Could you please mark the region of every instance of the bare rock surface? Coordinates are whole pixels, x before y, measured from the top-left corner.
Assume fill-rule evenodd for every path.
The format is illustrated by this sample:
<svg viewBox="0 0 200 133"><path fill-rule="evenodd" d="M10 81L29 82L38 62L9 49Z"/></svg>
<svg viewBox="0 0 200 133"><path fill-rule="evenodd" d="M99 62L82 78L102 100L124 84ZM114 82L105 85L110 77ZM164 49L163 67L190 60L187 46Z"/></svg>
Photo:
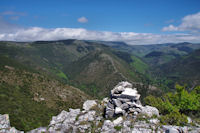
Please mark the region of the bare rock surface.
<svg viewBox="0 0 200 133"><path fill-rule="evenodd" d="M96 101L94 100L89 100L85 101L83 105L83 109L88 111L89 110L96 105L97 105Z"/></svg>
<svg viewBox="0 0 200 133"><path fill-rule="evenodd" d="M10 124L9 115L7 114L1 115L0 113L0 133L25 133L22 131L20 131L16 129L15 128L10 126Z"/></svg>
<svg viewBox="0 0 200 133"><path fill-rule="evenodd" d="M141 113L147 115L149 117L155 116L153 115L159 116L159 112L157 108L150 106L146 105L148 106L142 107Z"/></svg>

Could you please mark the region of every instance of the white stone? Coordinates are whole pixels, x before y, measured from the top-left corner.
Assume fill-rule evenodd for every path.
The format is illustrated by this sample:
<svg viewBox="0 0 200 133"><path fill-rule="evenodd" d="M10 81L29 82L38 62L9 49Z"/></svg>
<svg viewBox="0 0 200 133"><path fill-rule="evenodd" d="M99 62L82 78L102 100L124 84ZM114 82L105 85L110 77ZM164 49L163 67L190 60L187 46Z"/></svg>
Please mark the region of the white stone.
<svg viewBox="0 0 200 133"><path fill-rule="evenodd" d="M112 122L109 120L105 120L101 130L101 133L114 133L117 131L114 129L114 125L113 122Z"/></svg>
<svg viewBox="0 0 200 133"><path fill-rule="evenodd" d="M7 114L3 114L5 115L0 115L0 129L3 129L11 127L10 126L9 115Z"/></svg>
<svg viewBox="0 0 200 133"><path fill-rule="evenodd" d="M82 121L94 121L94 119L96 112L94 111L89 111L89 112L83 115L79 116L79 119L77 119L81 122Z"/></svg>
<svg viewBox="0 0 200 133"><path fill-rule="evenodd" d="M150 119L149 122L154 124L158 124L160 121L159 120L155 118L156 119Z"/></svg>
<svg viewBox="0 0 200 133"><path fill-rule="evenodd" d="M132 96L136 98L134 99L139 99L140 97L140 96L137 91L136 88L132 89L133 88L126 88L122 93L122 95Z"/></svg>
<svg viewBox="0 0 200 133"><path fill-rule="evenodd" d="M80 112L80 109L69 109L69 112L63 111L57 116L52 117L52 119L50 123L48 131L53 133L54 132L58 130L59 131L66 131L71 128L73 123L75 122L76 118Z"/></svg>
<svg viewBox="0 0 200 133"><path fill-rule="evenodd" d="M192 123L192 119L189 117L187 117L188 123Z"/></svg>
<svg viewBox="0 0 200 133"><path fill-rule="evenodd" d="M85 130L89 129L90 128L90 124L85 124L83 125L79 125L78 128L80 132L87 132Z"/></svg>
<svg viewBox="0 0 200 133"><path fill-rule="evenodd" d="M40 100L40 101L44 101L46 99L41 97Z"/></svg>
<svg viewBox="0 0 200 133"><path fill-rule="evenodd" d="M115 114L119 114L124 112L123 111L120 107L116 107L115 110Z"/></svg>
<svg viewBox="0 0 200 133"><path fill-rule="evenodd" d="M103 98L102 102L107 104L109 101L108 97L104 98Z"/></svg>
<svg viewBox="0 0 200 133"><path fill-rule="evenodd" d="M83 105L83 109L87 111L91 109L93 107L97 105L96 101L94 100L89 100L85 101Z"/></svg>
<svg viewBox="0 0 200 133"><path fill-rule="evenodd" d="M159 112L157 108L150 106L147 105L147 106L141 108L141 113L148 116L148 117L152 117L154 115L159 116Z"/></svg>
<svg viewBox="0 0 200 133"><path fill-rule="evenodd" d="M53 116L51 122L50 120L50 125L52 125L63 122L67 117L69 113L63 110L58 116Z"/></svg>
<svg viewBox="0 0 200 133"><path fill-rule="evenodd" d="M178 127L179 126L166 125L164 125L162 126L166 133L179 133L178 129L177 131Z"/></svg>
<svg viewBox="0 0 200 133"><path fill-rule="evenodd" d="M120 125L123 121L123 118L121 117L119 117L113 121L114 126Z"/></svg>
<svg viewBox="0 0 200 133"><path fill-rule="evenodd" d="M120 107L122 104L118 99L112 99L115 106Z"/></svg>
<svg viewBox="0 0 200 133"><path fill-rule="evenodd" d="M123 86L125 88L132 88L132 84L126 81L123 81L119 83L118 86Z"/></svg>
<svg viewBox="0 0 200 133"><path fill-rule="evenodd" d="M14 127L10 127L10 123L9 116L8 114L1 115L0 113L0 133L25 133L23 131L19 131Z"/></svg>
<svg viewBox="0 0 200 133"><path fill-rule="evenodd" d="M111 94L114 95L112 94L120 92L124 91L125 88L132 88L132 84L126 81L121 81L123 82L119 82L118 85L115 86L113 90L111 90Z"/></svg>

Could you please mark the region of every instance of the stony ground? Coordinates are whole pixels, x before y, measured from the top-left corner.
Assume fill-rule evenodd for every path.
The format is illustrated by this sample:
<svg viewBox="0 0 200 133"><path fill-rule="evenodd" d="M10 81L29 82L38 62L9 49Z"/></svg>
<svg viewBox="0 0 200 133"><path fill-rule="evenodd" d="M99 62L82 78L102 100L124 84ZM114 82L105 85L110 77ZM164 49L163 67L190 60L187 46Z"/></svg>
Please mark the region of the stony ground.
<svg viewBox="0 0 200 133"><path fill-rule="evenodd" d="M83 109L69 109L68 112L63 110L59 115L52 117L52 119L47 127L40 127L28 132L31 133L40 133L44 132L51 133L80 133L78 132L84 133L86 132L97 133L153 133L159 132L162 133L189 133L187 132L195 133L199 133L200 127L196 126L192 126L190 125L182 127L169 125L162 125L159 120L159 111L155 107L147 106L143 106L139 100L140 96L135 88L132 88L131 84L127 82L120 82L111 92L111 97L105 99L101 101L89 100L85 101L83 105ZM0 115L0 133L19 133L21 132L12 127L11 128L8 115Z"/></svg>

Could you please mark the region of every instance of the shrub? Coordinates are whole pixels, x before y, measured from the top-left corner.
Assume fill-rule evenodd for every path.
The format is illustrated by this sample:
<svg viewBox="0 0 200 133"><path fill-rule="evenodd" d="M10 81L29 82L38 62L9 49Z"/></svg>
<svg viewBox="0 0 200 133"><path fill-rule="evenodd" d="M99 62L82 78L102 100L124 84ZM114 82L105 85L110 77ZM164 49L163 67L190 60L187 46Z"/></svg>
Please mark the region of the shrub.
<svg viewBox="0 0 200 133"><path fill-rule="evenodd" d="M200 87L197 87L194 89L195 91L194 91L190 93L187 91L186 90L184 86L176 85L176 91L175 95L176 99L175 97L176 105L180 110L180 112L187 114L189 113L187 112L196 111L200 108L200 103L198 94L195 92L197 91L198 92L198 88Z"/></svg>
<svg viewBox="0 0 200 133"><path fill-rule="evenodd" d="M181 112L175 111L173 112L172 112L166 115L162 116L161 117L160 119L161 123L166 124L175 125L179 126L183 126L183 125L187 124L188 120L187 121L187 116L184 116L186 115L179 113Z"/></svg>
<svg viewBox="0 0 200 133"><path fill-rule="evenodd" d="M159 111L160 113L164 115L169 113L173 111L178 111L178 108L177 108L171 104L170 100L166 97L168 96L164 96L164 97L163 99L154 97L155 96L148 96L144 99L145 103L146 104L156 107Z"/></svg>
<svg viewBox="0 0 200 133"><path fill-rule="evenodd" d="M187 91L185 86L176 85L176 92L174 93L167 93L160 98L159 98L153 96L149 96L144 99L144 102L149 105L156 107L160 112L163 116L161 117L161 121L162 123L180 125L185 125L183 124L187 123L187 119L186 115L188 115L192 113L196 116L198 117L200 114L200 86L197 87L192 90L194 91L189 92Z"/></svg>

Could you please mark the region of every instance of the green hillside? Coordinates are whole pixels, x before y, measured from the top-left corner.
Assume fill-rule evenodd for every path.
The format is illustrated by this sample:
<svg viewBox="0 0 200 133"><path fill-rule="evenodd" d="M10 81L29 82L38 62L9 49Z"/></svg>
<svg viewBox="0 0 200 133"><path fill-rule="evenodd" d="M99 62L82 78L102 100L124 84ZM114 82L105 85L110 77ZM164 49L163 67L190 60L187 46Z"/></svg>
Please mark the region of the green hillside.
<svg viewBox="0 0 200 133"><path fill-rule="evenodd" d="M189 86L193 87L200 84L200 49L199 49L185 56L183 56L163 65L158 69L157 69L159 74L160 72L163 77L167 77L169 79L173 79L174 82L179 82L177 83L183 84L185 83L191 85Z"/></svg>
<svg viewBox="0 0 200 133"><path fill-rule="evenodd" d="M103 44L92 42L77 40L62 40L60 41L48 41L28 42L24 43L14 42L0 42L0 55L6 56L23 64L43 73L59 80L65 83L70 84L79 88L92 96L100 98L108 96L110 89L114 87L119 81L126 80L133 82L142 92L144 88L148 90L149 86L144 84L150 80L148 76L145 75L146 70L147 72L148 65L140 59L132 54L122 50L117 50ZM149 92L145 91L144 96Z"/></svg>
<svg viewBox="0 0 200 133"><path fill-rule="evenodd" d="M110 46L115 49L129 53L140 58L137 58L136 61L139 59L139 62L134 65L132 64L140 73L144 73L145 72L144 76L147 76L151 83L149 84L153 84L159 86L163 90L167 91L170 88L174 88L175 81L184 84L190 84L190 86L197 85L199 85L199 73L198 66L199 66L198 62L199 62L198 58L199 56L195 50L200 49L200 45L198 43L196 44L186 42L180 43L155 44L151 45L128 45L124 43L112 42L101 42L103 43ZM141 64L140 60L143 60ZM139 66L137 65L140 64Z"/></svg>
<svg viewBox="0 0 200 133"><path fill-rule="evenodd" d="M81 108L82 104L86 99L90 99L90 97L85 94L78 89L68 85L65 85L53 79L39 73L35 70L26 66L25 66L18 62L7 57L1 56L0 57L0 106L1 106L0 110L0 114L9 114L12 126L14 126L19 129L27 131L41 126L47 126L52 116L56 115L62 110L67 110L70 108Z"/></svg>

